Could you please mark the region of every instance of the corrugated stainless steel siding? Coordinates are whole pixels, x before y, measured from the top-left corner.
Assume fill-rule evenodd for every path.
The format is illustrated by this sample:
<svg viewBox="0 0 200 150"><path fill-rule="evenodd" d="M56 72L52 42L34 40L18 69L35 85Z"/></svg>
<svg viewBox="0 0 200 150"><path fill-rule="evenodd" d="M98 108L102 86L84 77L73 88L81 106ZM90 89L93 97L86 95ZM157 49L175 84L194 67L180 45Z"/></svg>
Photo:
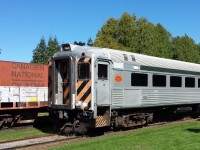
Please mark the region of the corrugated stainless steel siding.
<svg viewBox="0 0 200 150"><path fill-rule="evenodd" d="M158 106L169 105L182 104L195 103L199 103L200 101L200 90L198 89L144 89L142 90L141 99L141 106Z"/></svg>
<svg viewBox="0 0 200 150"><path fill-rule="evenodd" d="M123 99L124 95L123 90L112 90L112 105L121 105L121 107L123 103Z"/></svg>

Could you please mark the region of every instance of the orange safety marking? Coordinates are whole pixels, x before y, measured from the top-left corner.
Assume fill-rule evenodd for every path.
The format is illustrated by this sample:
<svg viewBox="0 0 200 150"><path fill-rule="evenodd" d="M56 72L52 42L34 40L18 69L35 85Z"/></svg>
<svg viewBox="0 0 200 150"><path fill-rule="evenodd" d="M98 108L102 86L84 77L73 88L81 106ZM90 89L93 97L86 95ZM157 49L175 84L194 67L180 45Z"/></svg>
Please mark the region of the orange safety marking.
<svg viewBox="0 0 200 150"><path fill-rule="evenodd" d="M79 88L84 81L83 80L79 80L77 83L77 90Z"/></svg>
<svg viewBox="0 0 200 150"><path fill-rule="evenodd" d="M77 95L77 99L80 100L81 98L91 86L91 80L89 80L89 81L79 94Z"/></svg>
<svg viewBox="0 0 200 150"><path fill-rule="evenodd" d="M83 103L87 103L88 104L91 100L91 93L90 93ZM84 106L80 107L83 109L84 109Z"/></svg>
<svg viewBox="0 0 200 150"><path fill-rule="evenodd" d="M66 102L66 104L70 104L70 100L69 98Z"/></svg>
<svg viewBox="0 0 200 150"><path fill-rule="evenodd" d="M91 100L91 92L85 100L84 103L89 103Z"/></svg>
<svg viewBox="0 0 200 150"><path fill-rule="evenodd" d="M85 57L84 62L89 62L91 58L86 58Z"/></svg>
<svg viewBox="0 0 200 150"><path fill-rule="evenodd" d="M64 93L64 97L66 97L70 90L70 86L69 86L65 89Z"/></svg>

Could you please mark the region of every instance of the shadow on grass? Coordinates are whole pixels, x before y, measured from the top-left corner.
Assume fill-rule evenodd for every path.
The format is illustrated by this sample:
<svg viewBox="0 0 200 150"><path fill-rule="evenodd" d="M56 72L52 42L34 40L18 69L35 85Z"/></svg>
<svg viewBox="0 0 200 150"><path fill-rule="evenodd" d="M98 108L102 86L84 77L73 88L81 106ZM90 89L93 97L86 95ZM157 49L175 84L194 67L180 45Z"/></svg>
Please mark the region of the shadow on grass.
<svg viewBox="0 0 200 150"><path fill-rule="evenodd" d="M34 125L34 129L35 128L43 132L43 133L52 134L56 134L57 130L56 132L55 127L53 123L48 116L41 116L43 117L38 117L35 121L33 127Z"/></svg>
<svg viewBox="0 0 200 150"><path fill-rule="evenodd" d="M60 133L60 129L64 124L64 122L60 122L57 120L52 121L48 116L44 116L46 117L38 117L35 121L33 126L37 129L44 133L49 134L58 134ZM106 128L99 128L97 129L89 129L87 133L88 134L84 134L85 135L89 137L93 137L105 135L103 134L109 130ZM83 135L81 134L76 133L75 135L79 135L77 136ZM61 134L61 135L65 135L65 134ZM70 135L68 134L66 134L66 135Z"/></svg>
<svg viewBox="0 0 200 150"><path fill-rule="evenodd" d="M185 130L187 130L187 131L195 133L200 133L200 129L194 129L190 128Z"/></svg>

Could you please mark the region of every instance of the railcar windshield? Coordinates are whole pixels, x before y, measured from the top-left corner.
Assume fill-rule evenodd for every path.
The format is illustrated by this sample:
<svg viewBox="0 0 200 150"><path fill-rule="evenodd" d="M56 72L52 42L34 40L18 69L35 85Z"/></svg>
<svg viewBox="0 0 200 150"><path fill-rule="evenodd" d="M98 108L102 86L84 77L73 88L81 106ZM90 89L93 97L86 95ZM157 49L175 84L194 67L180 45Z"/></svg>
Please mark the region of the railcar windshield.
<svg viewBox="0 0 200 150"><path fill-rule="evenodd" d="M86 80L90 78L90 64L88 63L78 63L78 79Z"/></svg>
<svg viewBox="0 0 200 150"><path fill-rule="evenodd" d="M70 102L71 92L70 90L71 86L71 82L70 77L71 79L70 61L67 59L63 60L56 60L55 62L54 69L54 73L53 77L54 81L54 90L55 100L56 98L55 103L56 105L60 105L67 104L69 106Z"/></svg>

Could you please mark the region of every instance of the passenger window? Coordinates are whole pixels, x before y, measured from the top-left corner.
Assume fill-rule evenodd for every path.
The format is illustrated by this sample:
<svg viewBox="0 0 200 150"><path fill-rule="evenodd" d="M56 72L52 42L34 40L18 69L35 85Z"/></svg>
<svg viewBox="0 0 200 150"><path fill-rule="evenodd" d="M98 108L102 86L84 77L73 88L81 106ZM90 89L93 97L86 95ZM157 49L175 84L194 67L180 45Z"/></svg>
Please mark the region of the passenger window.
<svg viewBox="0 0 200 150"><path fill-rule="evenodd" d="M182 77L172 76L170 78L170 87L182 87Z"/></svg>
<svg viewBox="0 0 200 150"><path fill-rule="evenodd" d="M166 76L164 75L153 75L153 86L156 87L166 87Z"/></svg>
<svg viewBox="0 0 200 150"><path fill-rule="evenodd" d="M198 80L198 88L200 88L200 77Z"/></svg>
<svg viewBox="0 0 200 150"><path fill-rule="evenodd" d="M88 63L79 63L78 66L78 79L83 79L83 80L91 78L90 77L90 64Z"/></svg>
<svg viewBox="0 0 200 150"><path fill-rule="evenodd" d="M98 79L104 79L104 80L108 79L108 65L100 64L98 64Z"/></svg>
<svg viewBox="0 0 200 150"><path fill-rule="evenodd" d="M131 86L148 86L148 74L134 73L132 73L131 76Z"/></svg>
<svg viewBox="0 0 200 150"><path fill-rule="evenodd" d="M187 87L194 88L195 86L195 78L187 77L185 79L185 87Z"/></svg>

